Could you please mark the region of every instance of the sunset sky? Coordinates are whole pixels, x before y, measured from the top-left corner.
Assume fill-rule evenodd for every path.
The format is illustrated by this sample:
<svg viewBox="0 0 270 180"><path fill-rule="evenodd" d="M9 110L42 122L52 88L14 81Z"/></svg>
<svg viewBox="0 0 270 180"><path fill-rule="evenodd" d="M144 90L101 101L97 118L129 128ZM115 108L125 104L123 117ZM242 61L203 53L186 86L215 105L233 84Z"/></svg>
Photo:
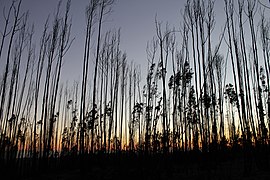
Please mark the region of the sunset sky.
<svg viewBox="0 0 270 180"><path fill-rule="evenodd" d="M113 12L107 17L103 27L103 33L110 29L115 30L121 27L121 50L127 53L127 57L129 62L133 61L137 64L141 66L141 71L146 72L146 50L147 42L152 40L152 39L155 34L155 17L165 25L167 23L172 27L179 29L183 20L182 14L186 0L116 0L116 2L112 8ZM71 83L75 80L80 80L82 68L83 50L86 24L85 21L85 7L87 6L88 0L73 0L71 5L72 29L72 33L71 38L76 38L65 57L65 61L62 73L62 79L65 83L66 79ZM58 1L56 0L23 0L22 5L24 11L29 10L30 14L29 23L35 23L35 43L38 45L41 33L43 29L45 21L49 14L52 20ZM217 40L225 24L224 4L224 0L216 0L215 5L215 15L216 21L214 33L215 40ZM11 1L9 0L0 0L2 6L8 7ZM261 0L262 4L269 5L268 0ZM63 1L62 10L62 14L65 8L65 1ZM227 52L223 52L224 56Z"/></svg>
<svg viewBox="0 0 270 180"><path fill-rule="evenodd" d="M113 8L113 12L107 17L103 27L103 32L109 29L116 30L121 27L121 50L127 53L127 57L130 62L133 61L142 66L141 69L142 72L146 71L146 50L147 42L152 40L152 39L155 34L155 17L165 25L167 23L178 30L183 19L181 14L182 14L184 7L186 1L182 0L117 0ZM73 80L79 80L81 76L83 53L83 49L86 25L85 24L85 8L89 0L73 0L71 5L72 29L72 33L71 37L76 39L75 40L65 58L65 63L63 68L62 77L63 81L68 79L71 84ZM35 30L36 44L40 43L39 42L40 35L43 29L45 21L49 14L52 20L58 1L56 0L23 0L22 5L24 11L29 10L30 16L29 23L35 23ZM216 3L216 15L219 20L216 25L217 32L221 32L221 25L226 20L220 15L224 13L222 7L224 2L222 0L218 0ZM8 6L11 1L7 0L1 0L1 6ZM64 11L66 1L63 0L62 11Z"/></svg>
<svg viewBox="0 0 270 180"><path fill-rule="evenodd" d="M80 113L78 117L80 121L77 127L77 133L79 133L79 128L84 129L79 124L85 121L92 125L87 128L93 132L95 120L95 108L101 110L96 114L100 117L104 116L104 123L101 117L96 125L99 126L98 133L102 134L102 122L104 125L104 132L105 136L107 126L109 126L111 132L112 123L109 125L106 118L110 117L110 122L114 121L115 128L114 133L115 137L120 136L120 131L122 139L122 130L125 129L125 140L129 140L128 137L132 137L134 134L128 133L127 129L135 128L130 125L137 123L140 128L146 126L140 122L147 122L140 119L141 111L136 110L138 104L145 107L144 115L149 112L150 107L156 111L153 107L157 105L157 111L154 119L157 123L157 127L165 131L165 121L168 115L170 124L166 125L172 129L176 126L172 122L174 115L179 116L179 124L185 124L183 127L187 128L186 121L186 116L191 115L187 113L187 107L190 107L189 111L196 121L189 120L192 125L196 124L196 129L199 124L205 126L207 121L203 121L205 117L210 122L210 115L207 113L220 112L220 129L222 129L223 117L227 120L227 126L225 123L225 134L230 132L233 130L227 130L231 127L238 130L241 124L242 126L241 117L240 106L238 106L238 112L234 114L236 109L234 105L238 105L238 95L245 93L251 96L246 100L249 104L247 110L244 109L247 103L245 103L242 97L241 102L243 117L248 117L244 113L248 112L250 117L253 117L252 113L256 111L257 118L259 113L263 114L263 107L258 111L257 109L256 98L262 95L256 95L261 82L262 85L269 84L269 82L265 83L265 79L263 70L263 66L267 67L266 70L269 69L267 63L269 59L265 58L265 52L262 47L262 38L261 34L263 28L260 24L263 12L265 11L265 18L268 23L267 25L270 27L269 16L270 18L270 4L269 0L259 0L260 4L256 4L256 8L254 17L243 13L243 24L238 11L238 1L231 0L229 1L234 3L235 13L230 19L228 16L228 24L224 8L224 0L215 0L214 15L212 16L212 12L207 18L207 10L211 9L199 4L200 9L202 13L198 13L200 16L198 26L194 25L192 20L187 20L184 28L194 27L196 32L192 34L193 31L187 31L183 32L184 17L183 17L185 5L187 0L116 0L112 7L112 12L104 16L102 27L102 37L100 46L98 46L97 40L98 22L94 26L94 32L91 41L90 64L90 68L88 72L88 76L84 75L87 80L85 84L82 80L83 73L84 47L86 32L86 20L85 13L88 3L94 0L71 0L70 18L72 19L72 24L70 38L74 40L70 47L69 51L65 54L64 59L63 66L61 70L61 77L60 84L66 86L66 89L64 93L58 86L58 82L57 75L49 73L57 73L58 63L61 59L51 58L50 53L55 51L46 49L45 65L45 69L39 69L39 51L42 47L40 41L46 20L49 16L49 21L48 34L52 36L54 15L57 10L57 7L59 0L17 0L14 5L18 6L18 2L22 2L21 9L21 17L25 17L23 13L29 11L28 28L30 28L33 23L34 27L33 46L29 46L29 41L24 39L20 42L25 42L25 49L23 49L22 54L18 54L18 38L22 31L16 31L14 39L12 33L8 34L4 39L4 35L0 36L4 45L2 54L2 48L1 46L0 69L0 80L3 76L0 95L2 92L0 108L4 118L3 122L0 126L5 126L5 131L8 129L7 122L11 122L9 127L12 127L12 121L16 119L12 109L11 112L11 103L14 110L16 106L20 107L23 102L28 109L28 103L31 104L31 92L35 92L35 118L32 117L32 106L29 105L29 113L26 115L30 117L28 122L34 121L31 126L39 125L41 138L42 140L42 125L49 126L42 122L46 122L50 120L50 127L53 127L54 119L58 118L59 128L55 134L60 134L68 127L70 122L77 120L77 113ZM116 51L111 51L110 47L114 48L118 45L112 46L108 44L108 54L114 52L110 62L111 71L107 74L102 71L97 72L97 81L93 81L93 76L94 72L96 52L101 54L101 51L96 51L96 47L102 47L103 39L106 32L110 31L113 33L118 31L118 29L121 29L120 38L120 48L121 52L126 53L128 64L135 63L136 67L132 65L132 71L127 71L123 63L119 65L113 61L115 58ZM160 32L163 33L166 31L166 35L162 34L163 37L169 37L167 31L165 30L168 23L169 30L175 30L173 32L176 38L175 49L174 46L170 46L174 42L169 40L158 44L157 42L157 53L152 66L156 65L154 70L148 70L147 61L148 59L146 50L148 42L151 42L157 34L156 29L161 28ZM27 78L25 82L21 83L23 76L19 73L23 73L23 69L28 69L26 65L29 47L34 47L35 53L33 56L34 63L31 75L25 73ZM0 20L0 30L2 31L5 24L5 17L13 1L11 0L0 0L1 10L3 10ZM210 28L206 28L209 17L213 17L214 17L214 28L211 27L211 34L207 32ZM60 17L64 17L66 2L69 0L62 0L62 4L60 8ZM12 21L15 16L11 13L10 22L8 28L12 29L13 25ZM115 113L115 118L107 113L120 112L122 112L121 118ZM176 60L181 61L178 65L177 69L172 69L172 65L175 65ZM217 97L219 100L224 99L225 104L216 104ZM17 103L17 91L20 92L21 102ZM238 122L236 126L230 124L230 118ZM22 116L21 120L24 120L25 113L18 113L18 118ZM219 66L214 66L220 60L225 63ZM217 130L217 126L214 120L213 122L212 131L213 129ZM126 78L125 70L127 73L131 72L130 79ZM125 90L127 83L129 83L129 94L127 95L127 89ZM144 132L140 130L136 131L138 137ZM45 130L43 139L46 145L46 127ZM264 93L265 107L270 104L266 104L267 97ZM204 130L200 130L202 140L204 137ZM155 20L162 24L156 28ZM152 80L146 84L147 75ZM187 133L186 128L185 130L181 129L181 134ZM216 119L216 115L211 113L211 118ZM41 82L39 82L38 74L41 73ZM161 114L163 118L163 126L160 125L161 121ZM248 8L253 0L242 0L250 3ZM208 134L211 128L210 123L208 124ZM51 42L46 42L51 48L55 47L49 43ZM217 56L213 56L217 48L218 50ZM119 82L119 77L124 77L120 84ZM73 87L71 86L77 83L79 88ZM67 114L75 116L71 118L66 116ZM37 75L35 80L32 75L36 73ZM175 84L172 90L172 81L174 81L176 85ZM60 141L61 137L55 137L55 139ZM13 11L9 11L12 13L17 10L15 6ZM136 119L135 116L130 114L138 113ZM145 88L148 88L149 92L145 93ZM190 130L190 137L199 137L192 135ZM259 75L259 67L260 65L262 68ZM118 66L122 69L123 73L119 71ZM163 107L162 114L160 110L161 105ZM125 118L124 127L126 128L121 127ZM109 89L110 88L111 94L107 95ZM62 57L58 53L55 57ZM33 85L36 80L37 85L33 87ZM112 112L109 112L108 108L112 108ZM52 59L53 66L49 65ZM4 100L6 96L9 97L8 100ZM51 72L51 67L56 69ZM76 123L69 125L72 126L76 126ZM17 71L16 65L20 65ZM14 79L16 79L16 85L14 85ZM118 85L122 87L120 92ZM72 103L72 109L68 108ZM28 91L24 88L29 86ZM254 30L252 22L254 19ZM244 83L249 84L242 87ZM42 147L42 142L40 141L40 147ZM78 104L78 97L81 97ZM59 107L55 108L58 102ZM252 93L254 93L254 97L251 97ZM153 101L153 105L148 101ZM78 110L77 106L80 106L80 110ZM94 139L94 134L90 136ZM186 142L190 139L185 138ZM205 5L208 5L207 0L206 1ZM268 37L263 40L269 40ZM23 61L18 61L17 57L21 60ZM226 96L226 90L229 90ZM103 141L106 142L106 136ZM111 140L109 136L108 138L109 142ZM234 85L226 86L229 84L233 84ZM37 122L38 118L42 119ZM239 28L243 25L243 29ZM59 33L57 37L61 37ZM170 41L170 45L168 45L168 41ZM255 62L259 60L259 64ZM233 64L237 62L237 66ZM138 65L141 69L137 69ZM213 74L217 72L217 76ZM13 86L17 86L13 90ZM69 93L68 87L71 89ZM14 92L14 100L12 96ZM64 98L60 96L64 94ZM233 98L234 102L229 98ZM90 112L94 112L89 116ZM199 130L191 130L194 132ZM162 82L157 79L162 79ZM102 85L106 84L105 88ZM103 96L106 97L103 101ZM134 105L132 108L131 102ZM171 106L174 109L171 111ZM163 64L165 60L166 65ZM240 91L236 89L239 87ZM161 95L161 88L163 94ZM57 95L59 93L59 100ZM120 103L120 96L122 101ZM92 110L89 109L91 105ZM11 118L8 117L13 113L12 114ZM202 120L200 123L200 116ZM50 134L51 132L52 128L50 128ZM17 76L14 75L18 72ZM103 92L104 88L106 93ZM206 10L204 14L203 10ZM269 28L267 32L270 32ZM243 36L239 37L243 33ZM215 57L221 57L219 59ZM110 97L110 100L106 99ZM128 100L130 104L127 104ZM264 103L258 103L261 105ZM62 110L62 104L64 104ZM220 109L217 108L219 105ZM166 52L166 47L168 48ZM10 67L5 69L5 67ZM149 99L147 100L147 95ZM202 2L203 0L198 1Z"/></svg>

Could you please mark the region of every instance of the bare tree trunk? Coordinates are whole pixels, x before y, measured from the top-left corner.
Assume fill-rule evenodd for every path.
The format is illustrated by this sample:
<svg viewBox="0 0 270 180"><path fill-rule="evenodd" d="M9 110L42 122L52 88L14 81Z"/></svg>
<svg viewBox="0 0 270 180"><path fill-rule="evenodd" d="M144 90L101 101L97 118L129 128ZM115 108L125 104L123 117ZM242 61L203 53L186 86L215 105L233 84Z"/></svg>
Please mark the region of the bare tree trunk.
<svg viewBox="0 0 270 180"><path fill-rule="evenodd" d="M14 11L14 20L10 33L10 39L7 47L6 64L3 79L2 87L1 92L0 113L0 118L2 122L0 122L2 126L1 128L1 132L4 128L5 131L5 127L4 127L7 122L5 121L3 121L3 117L5 101L7 88L7 84L10 62L12 46L14 42L15 35L18 31L20 24L20 12L21 4L22 0L21 0L19 1L18 2L17 7L14 6L16 5L12 3L11 7ZM0 144L2 147L2 142L3 140L1 135ZM0 149L0 153L1 155L1 151Z"/></svg>
<svg viewBox="0 0 270 180"><path fill-rule="evenodd" d="M85 136L84 132L85 132L84 127L86 116L86 96L88 76L89 63L90 55L91 40L95 16L96 14L97 5L97 1L91 0L88 5L86 9L86 22L87 20L86 27L86 32L84 46L83 68L82 82L81 95L80 114L80 127L81 125L80 134L80 144L79 142L80 154L82 155L84 154L84 150Z"/></svg>

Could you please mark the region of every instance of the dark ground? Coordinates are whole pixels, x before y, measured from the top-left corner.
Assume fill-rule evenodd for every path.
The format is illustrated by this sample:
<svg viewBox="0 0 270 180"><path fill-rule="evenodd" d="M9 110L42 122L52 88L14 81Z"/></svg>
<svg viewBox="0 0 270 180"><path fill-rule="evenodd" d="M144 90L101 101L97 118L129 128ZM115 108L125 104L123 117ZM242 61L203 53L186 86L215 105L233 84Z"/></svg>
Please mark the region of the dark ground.
<svg viewBox="0 0 270 180"><path fill-rule="evenodd" d="M198 153L192 152L180 153L182 152L166 155L162 154L150 155L146 156L146 155L132 153L110 154L104 154L86 155L82 158L76 156L57 159L50 159L45 163L40 160L35 169L31 168L33 162L29 160L22 161L23 165L23 169L18 170L14 165L10 164L1 168L4 172L2 177L11 178L30 180L38 179L39 180L62 180L85 179L95 179L99 180L104 179L152 179L159 180L163 179L200 180L238 180L242 179L249 180L270 180L269 152L237 152L227 151L229 152L207 153Z"/></svg>

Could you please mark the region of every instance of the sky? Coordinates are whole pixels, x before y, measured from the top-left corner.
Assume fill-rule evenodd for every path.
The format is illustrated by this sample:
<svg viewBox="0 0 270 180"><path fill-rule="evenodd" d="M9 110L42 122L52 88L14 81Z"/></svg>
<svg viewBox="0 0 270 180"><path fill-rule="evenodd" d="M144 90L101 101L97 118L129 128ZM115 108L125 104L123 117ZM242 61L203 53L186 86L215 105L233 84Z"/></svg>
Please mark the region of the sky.
<svg viewBox="0 0 270 180"><path fill-rule="evenodd" d="M183 20L181 13L183 11L186 0L116 0L116 2L112 8L113 12L107 18L103 26L104 30L109 29L118 30L116 29L121 28L121 50L127 53L127 57L130 62L133 61L142 66L141 70L146 72L146 67L145 65L147 61L146 50L147 42L151 40L155 34L155 16L166 25L167 21L171 27L179 28L182 20ZM67 80L71 81L76 80L80 80L82 69L83 49L85 33L85 8L89 1L90 0L72 0L71 5L72 29L71 38L75 38L74 42L65 57L65 61L62 73L62 80ZM24 11L29 10L30 14L29 22L34 23L35 25L35 31L36 43L38 43L45 21L50 13L52 18L59 0L23 0L22 7ZM225 21L224 10L223 8L224 0L216 0L215 5L215 12L216 22L215 29L218 39L218 34L220 33ZM11 0L0 0L2 6L8 6ZM262 3L269 4L267 0L261 0ZM65 2L64 0L62 10L64 11Z"/></svg>
<svg viewBox="0 0 270 180"><path fill-rule="evenodd" d="M115 30L121 27L121 50L127 53L127 58L129 62L134 61L136 64L141 66L142 73L147 73L147 55L146 50L147 42L152 40L153 36L155 36L155 17L165 25L167 23L172 27L180 28L183 19L182 14L186 1L187 0L116 0L116 2L112 8L113 12L106 19L103 25L103 32L110 29ZM71 10L70 14L72 18L72 23L71 38L75 38L70 49L64 58L64 64L62 70L62 82L69 81L69 85L76 81L81 82L83 60L84 48L85 28L86 30L85 9L89 1L90 0L71 0ZM35 42L38 47L41 34L43 30L44 24L49 14L50 14L52 19L58 3L58 0L22 0L22 10L25 11L30 10L29 23L34 23L35 27ZM215 25L215 29L213 33L213 41L217 41L225 23L224 0L216 0L215 5L215 17L216 21ZM13 0L0 0L1 10L4 6L8 7ZM266 5L270 5L269 0L259 0ZM63 0L62 12L64 11L66 0ZM227 50L225 49L222 53L226 57ZM0 17L0 26L3 22ZM247 41L249 37L247 32L247 37ZM0 70L1 68L1 61L0 63ZM168 74L169 77L172 74Z"/></svg>
<svg viewBox="0 0 270 180"><path fill-rule="evenodd" d="M185 4L185 0L116 0L116 2L112 8L113 12L107 18L104 24L104 29L111 29L116 30L121 27L121 44L120 44L122 51L126 52L128 60L136 62L136 64L143 66L147 61L146 50L147 42L152 40L152 39L155 34L155 16L165 24L168 22L172 28L174 25L177 29L179 27L182 19L181 14L181 10L183 10ZM70 14L72 18L72 33L71 38L75 38L73 43L65 58L65 62L62 73L62 79L79 80L81 76L83 53L83 49L86 25L85 20L85 8L90 0L72 0L71 5L71 10ZM24 11L29 10L30 15L29 22L36 24L35 25L35 30L36 44L38 42L46 20L50 13L52 18L59 0L23 0L22 7ZM11 0L1 0L1 5L8 6ZM62 10L64 10L65 1L64 1ZM147 70L142 68L142 71Z"/></svg>
<svg viewBox="0 0 270 180"><path fill-rule="evenodd" d="M103 26L105 32L105 29L111 29L116 30L121 27L121 44L120 44L122 51L127 52L127 57L130 62L133 61L142 66L146 61L146 50L147 42L150 41L155 34L155 16L157 15L158 19L164 21L164 25L168 21L171 26L179 26L181 19L181 14L180 10L184 8L185 1L175 0L116 0L116 2L112 8L112 13L106 19ZM75 39L65 59L65 63L63 69L63 78L61 79L78 80L81 76L82 63L83 55L83 49L86 25L85 20L85 8L89 1L90 0L73 0L71 4L72 30L72 35ZM36 34L38 34L42 31L43 25L49 13L52 16L56 8L58 1L56 0L23 0L23 8L30 11L30 18L35 24Z"/></svg>

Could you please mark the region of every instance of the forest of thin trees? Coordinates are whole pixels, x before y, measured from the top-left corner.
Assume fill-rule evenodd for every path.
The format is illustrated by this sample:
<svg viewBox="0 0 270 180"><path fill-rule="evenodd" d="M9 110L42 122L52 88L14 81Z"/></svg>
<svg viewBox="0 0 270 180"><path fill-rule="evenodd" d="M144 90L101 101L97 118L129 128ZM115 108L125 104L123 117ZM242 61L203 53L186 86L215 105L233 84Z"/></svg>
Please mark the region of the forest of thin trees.
<svg viewBox="0 0 270 180"><path fill-rule="evenodd" d="M61 81L62 71L67 53L73 46L72 23L70 14L71 0L60 1L53 16L49 16L37 41L33 38L36 27L29 20L29 12L22 12L23 0L11 0L8 6L1 8L0 63L0 157L1 166L12 161L17 167L26 166L37 168L41 161L46 165L50 158L75 157L85 157L92 154L132 153L148 155L161 154L171 154L179 152L217 152L231 149L248 151L252 149L258 149L262 152L269 147L270 127L270 53L270 32L269 9L256 0L223 0L223 18L222 26L216 26L215 0L187 0L178 18L180 23L180 27L172 27L167 23L159 21L158 16L153 20L155 32L147 44L145 66L130 61L121 44L121 30L104 30L104 19L110 15L116 0L90 0L85 10L85 30L83 46L83 56L80 72L73 72L80 75L80 80L67 83ZM27 158L27 163L23 162Z"/></svg>

